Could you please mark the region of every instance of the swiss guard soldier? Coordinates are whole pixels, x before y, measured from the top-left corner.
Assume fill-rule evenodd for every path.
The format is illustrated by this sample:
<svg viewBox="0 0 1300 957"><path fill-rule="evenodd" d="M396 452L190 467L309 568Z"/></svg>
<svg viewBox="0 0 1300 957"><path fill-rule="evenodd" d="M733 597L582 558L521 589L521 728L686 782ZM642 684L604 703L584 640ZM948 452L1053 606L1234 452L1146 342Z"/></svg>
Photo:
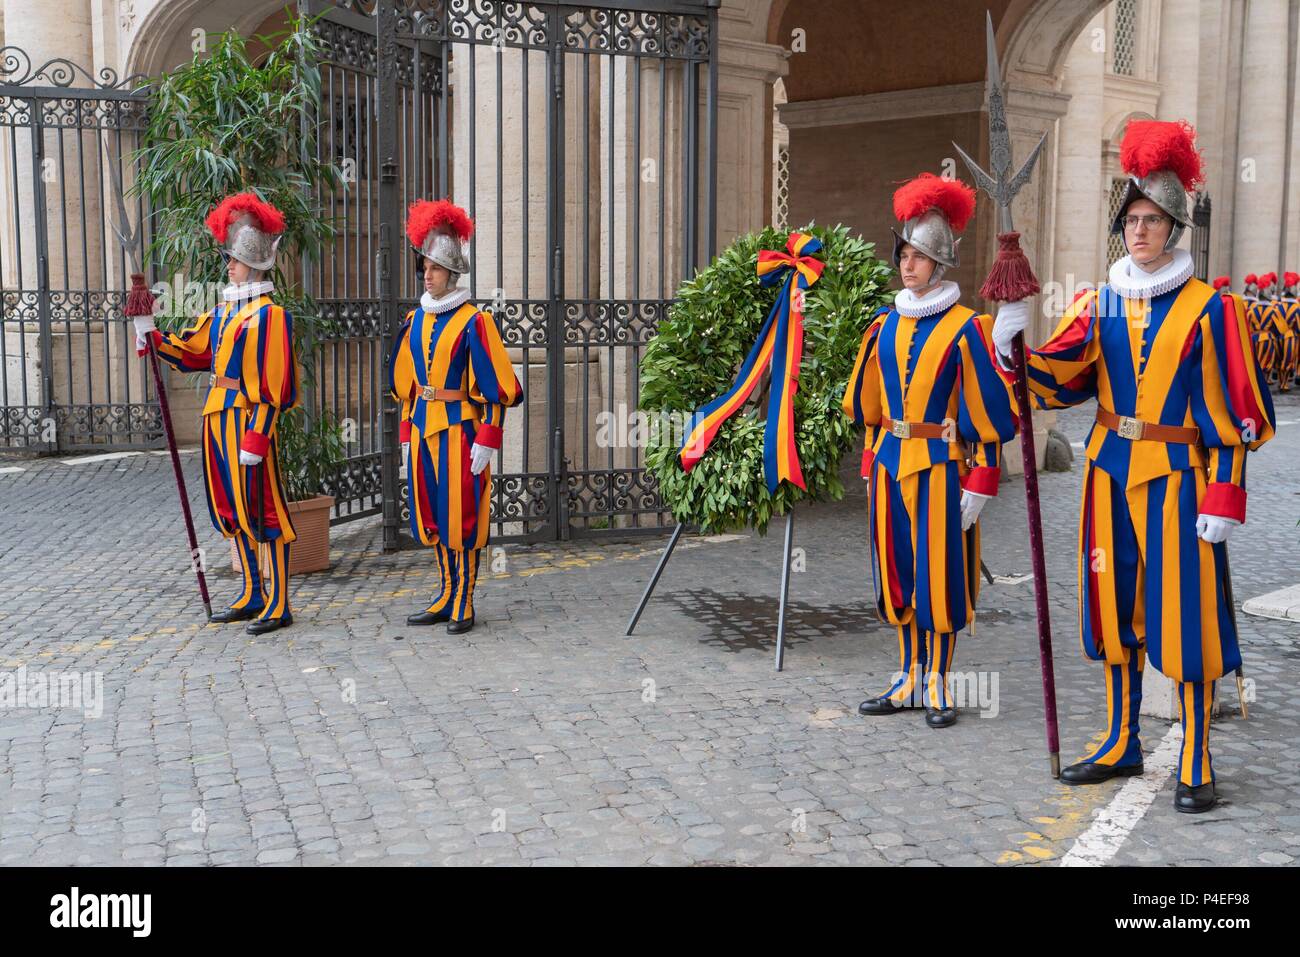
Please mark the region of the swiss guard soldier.
<svg viewBox="0 0 1300 957"><path fill-rule="evenodd" d="M867 428L861 474L869 483L869 535L879 614L898 629L900 670L886 691L858 706L861 714L886 715L924 702L927 725L944 728L957 720L947 687L957 632L972 621L980 580L979 512L999 488L1001 445L1016 433L1017 421L1008 386L996 368L990 347L992 319L960 304L960 287L942 278L946 269L957 266L957 236L974 213L975 195L970 186L925 173L900 188L894 195L894 212L904 225L895 235L894 260L904 284L892 307L880 310L867 326L843 401L844 413Z"/></svg>
<svg viewBox="0 0 1300 957"><path fill-rule="evenodd" d="M1284 274L1283 286L1279 303L1283 315L1284 329L1281 357L1278 361L1280 391L1288 392L1297 373L1297 364L1300 360L1300 304L1297 300L1297 286L1300 286L1300 274L1287 270Z"/></svg>
<svg viewBox="0 0 1300 957"><path fill-rule="evenodd" d="M1258 276L1260 296L1259 314L1262 333L1269 336L1268 363L1265 369L1270 380L1278 384L1280 391L1289 391L1290 380L1286 373L1288 357L1293 355L1295 346L1288 322L1286 307L1277 292L1277 275L1273 271Z"/></svg>
<svg viewBox="0 0 1300 957"><path fill-rule="evenodd" d="M1268 367L1267 358L1268 337L1263 334L1260 323L1261 318L1257 284L1259 279L1255 273L1247 273L1243 281L1243 291L1240 297L1244 305L1245 317L1252 344L1252 353L1266 375ZM1214 285L1219 289L1219 282L1217 278ZM1219 277L1224 280L1229 277Z"/></svg>
<svg viewBox="0 0 1300 957"><path fill-rule="evenodd" d="M1096 421L1088 435L1080 523L1080 613L1082 646L1086 657L1104 662L1109 728L1104 741L1081 761L1061 771L1062 782L1086 785L1143 772L1139 733L1142 675L1147 660L1176 683L1184 733L1174 805L1181 812L1207 811L1216 801L1208 737L1216 680L1241 664L1235 621L1223 584L1227 573L1226 538L1245 518L1246 453L1273 436L1273 407L1251 354L1248 326L1217 291L1194 277L1191 255L1175 246L1190 221L1186 192L1202 179L1193 128L1182 122L1130 121L1121 145L1121 164L1131 178L1111 230L1123 235L1128 254L1111 267L1108 282L1077 297L1048 341L1028 356L1030 390L1040 408L1061 408L1096 400ZM1001 310L992 335L1000 355L1010 355L1012 337L1027 326L1026 317Z"/></svg>
<svg viewBox="0 0 1300 957"><path fill-rule="evenodd" d="M280 413L297 405L298 382L291 315L272 300L273 284L268 279L285 226L281 212L249 191L227 197L210 212L205 221L226 262L229 284L222 292L223 303L177 334L159 332L150 316L136 317L137 349L143 354L152 335L158 356L183 372L209 372L209 388L203 411L202 448L207 500L214 528L235 543L243 575L243 590L228 610L212 615L211 622L223 623L250 620L245 630L254 636L293 624L288 597L290 544L296 539L280 478L276 427ZM268 547L270 580L264 582L258 559L258 544Z"/></svg>
<svg viewBox="0 0 1300 957"><path fill-rule="evenodd" d="M493 319L469 302L469 290L456 284L471 268L465 247L474 227L466 211L447 200L415 202L408 211L407 236L415 252L425 288L418 308L408 314L394 345L390 360L390 392L401 405L401 441L409 444L407 484L411 531L419 542L434 549L440 580L439 590L429 607L406 618L409 625L420 626L446 621L449 634L468 632L474 625L473 597L481 550L488 541L490 522L491 456L501 446L505 409L522 401L522 390Z"/></svg>

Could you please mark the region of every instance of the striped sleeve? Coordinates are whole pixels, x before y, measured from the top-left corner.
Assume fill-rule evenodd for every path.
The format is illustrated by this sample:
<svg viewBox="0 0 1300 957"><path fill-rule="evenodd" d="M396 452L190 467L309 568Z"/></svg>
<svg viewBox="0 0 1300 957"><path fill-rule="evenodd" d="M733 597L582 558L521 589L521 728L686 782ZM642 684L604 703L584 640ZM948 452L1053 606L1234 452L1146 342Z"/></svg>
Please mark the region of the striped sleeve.
<svg viewBox="0 0 1300 957"><path fill-rule="evenodd" d="M1191 412L1209 456L1208 487L1199 511L1244 522L1246 502L1245 477L1247 451L1257 448L1273 436L1275 421L1271 396L1263 383L1263 375L1251 347L1249 330L1244 308L1238 296L1230 295L1212 297L1192 334L1187 356L1190 373Z"/></svg>
<svg viewBox="0 0 1300 957"><path fill-rule="evenodd" d="M506 408L517 405L522 399L522 389L499 332L491 314L479 311L468 328L469 348L468 391L470 400L482 408L483 417L475 438L475 443L492 448L500 448Z"/></svg>
<svg viewBox="0 0 1300 957"><path fill-rule="evenodd" d="M152 334L157 355L172 366L183 372L195 372L210 371L212 364L212 352L211 331L215 309L198 317L194 323L178 333L165 333L155 330Z"/></svg>
<svg viewBox="0 0 1300 957"><path fill-rule="evenodd" d="M1040 348L1026 351L1028 386L1035 406L1042 409L1059 409L1079 404L1097 396L1097 376L1095 366L1100 354L1100 339L1097 331L1099 294L1094 290L1084 290L1069 306L1053 334Z"/></svg>
<svg viewBox="0 0 1300 957"><path fill-rule="evenodd" d="M991 336L993 320L990 315L976 315L964 328L958 343L960 354L958 401L958 432L972 449L972 468L962 481L963 489L989 496L996 495L1000 478L1001 445L1016 434L1018 423L1009 383L998 370L994 356Z"/></svg>

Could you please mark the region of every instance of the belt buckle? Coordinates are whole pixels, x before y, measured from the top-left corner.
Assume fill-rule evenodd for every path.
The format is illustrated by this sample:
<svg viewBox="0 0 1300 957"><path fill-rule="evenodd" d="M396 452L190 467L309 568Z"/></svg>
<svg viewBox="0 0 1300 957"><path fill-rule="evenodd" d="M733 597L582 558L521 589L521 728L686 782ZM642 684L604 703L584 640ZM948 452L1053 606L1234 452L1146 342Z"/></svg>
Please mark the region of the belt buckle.
<svg viewBox="0 0 1300 957"><path fill-rule="evenodd" d="M1135 418L1126 416L1120 416L1119 421L1119 427L1117 431L1121 437L1131 440L1138 440L1142 438L1143 432L1143 423L1139 420Z"/></svg>
<svg viewBox="0 0 1300 957"><path fill-rule="evenodd" d="M218 377L216 373L209 373L209 388L215 388L217 384Z"/></svg>
<svg viewBox="0 0 1300 957"><path fill-rule="evenodd" d="M891 428L891 433L896 437L903 439L909 439L911 436L911 424L905 421L893 420Z"/></svg>
<svg viewBox="0 0 1300 957"><path fill-rule="evenodd" d="M429 401L434 401L436 397L436 389L432 385L423 387L421 395L424 400Z"/></svg>

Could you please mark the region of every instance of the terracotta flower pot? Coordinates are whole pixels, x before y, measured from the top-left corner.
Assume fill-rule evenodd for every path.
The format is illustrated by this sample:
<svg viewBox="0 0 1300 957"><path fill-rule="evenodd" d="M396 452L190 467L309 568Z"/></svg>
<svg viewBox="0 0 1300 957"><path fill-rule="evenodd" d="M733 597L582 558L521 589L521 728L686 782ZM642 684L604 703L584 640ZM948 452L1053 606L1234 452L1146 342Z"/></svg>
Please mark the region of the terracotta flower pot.
<svg viewBox="0 0 1300 957"><path fill-rule="evenodd" d="M330 564L329 550L330 512L334 503L334 498L326 495L319 495L310 499L288 503L288 508L297 536L290 550L290 575L327 570ZM262 547L258 552L264 578L269 569L269 553ZM236 572L240 570L238 551L232 538L230 546L232 567Z"/></svg>

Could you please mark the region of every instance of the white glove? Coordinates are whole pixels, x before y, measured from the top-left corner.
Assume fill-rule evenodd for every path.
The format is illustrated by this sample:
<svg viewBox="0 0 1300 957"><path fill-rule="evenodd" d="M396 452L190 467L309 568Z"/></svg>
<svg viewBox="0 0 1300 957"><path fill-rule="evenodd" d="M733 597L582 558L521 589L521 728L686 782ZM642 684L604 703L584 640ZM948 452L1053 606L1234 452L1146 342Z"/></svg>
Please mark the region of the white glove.
<svg viewBox="0 0 1300 957"><path fill-rule="evenodd" d="M471 450L471 472L474 476L480 474L488 465L495 450L491 448L478 443L474 443Z"/></svg>
<svg viewBox="0 0 1300 957"><path fill-rule="evenodd" d="M1021 301L1005 303L999 308L992 331L992 337L995 348L1001 358L1008 360L1003 366L1009 366L1009 361L1012 355L1012 342L1017 333L1022 333L1028 328L1030 317L1029 307L1027 301Z"/></svg>
<svg viewBox="0 0 1300 957"><path fill-rule="evenodd" d="M254 453L241 449L239 453L239 463L243 466L254 466L259 464L263 461L263 457Z"/></svg>
<svg viewBox="0 0 1300 957"><path fill-rule="evenodd" d="M961 525L963 531L968 530L977 520L981 511L991 496L963 490L960 501Z"/></svg>
<svg viewBox="0 0 1300 957"><path fill-rule="evenodd" d="M1200 514L1197 519L1196 525L1198 537L1209 543L1214 544L1225 542L1228 538L1232 527L1241 524L1237 520L1214 515Z"/></svg>
<svg viewBox="0 0 1300 957"><path fill-rule="evenodd" d="M147 349L147 339L157 328L152 316L136 316L132 318L136 336L136 346L138 352Z"/></svg>

